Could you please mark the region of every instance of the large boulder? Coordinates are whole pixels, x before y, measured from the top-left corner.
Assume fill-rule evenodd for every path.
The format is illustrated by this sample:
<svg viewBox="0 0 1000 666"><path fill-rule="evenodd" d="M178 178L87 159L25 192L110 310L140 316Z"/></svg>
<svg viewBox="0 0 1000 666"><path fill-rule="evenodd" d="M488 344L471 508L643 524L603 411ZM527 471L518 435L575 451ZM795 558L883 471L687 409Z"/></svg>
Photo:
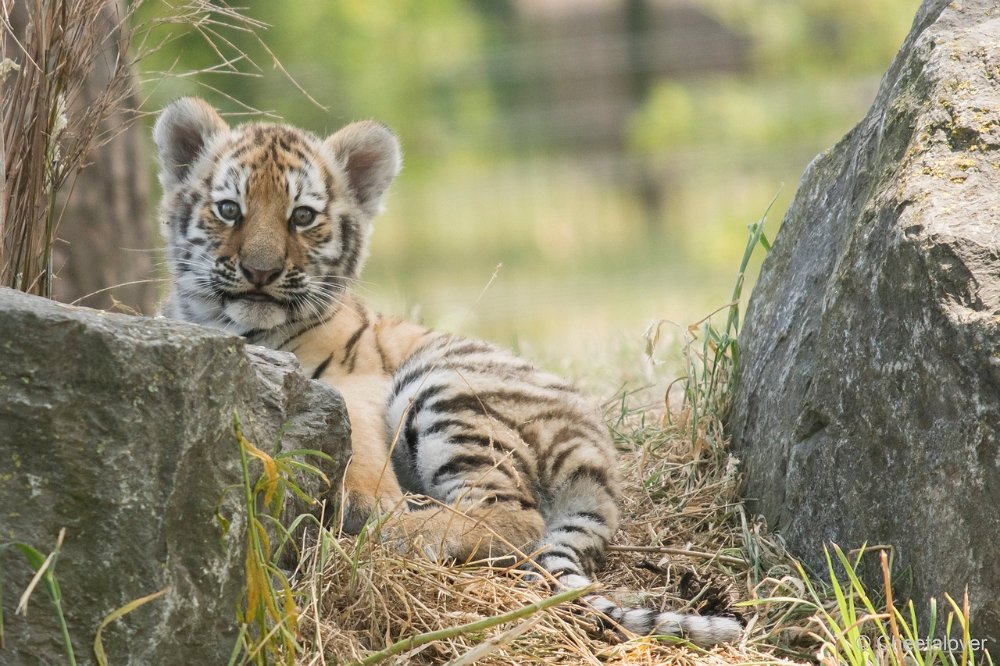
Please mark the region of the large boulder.
<svg viewBox="0 0 1000 666"><path fill-rule="evenodd" d="M731 418L733 445L745 468L746 495L797 555L823 571L823 544L832 541L847 549L875 543L894 545L899 591L925 609L927 597L948 593L959 600L967 587L971 600L974 636L996 648L1000 639L1000 569L994 549L1000 535L1000 177L1000 23L995 0L927 0L919 10L911 32L883 80L870 112L841 142L810 164L764 265L749 306L741 337L742 365Z"/></svg>
<svg viewBox="0 0 1000 666"><path fill-rule="evenodd" d="M292 356L245 345L241 339L185 323L78 309L4 289L0 291L0 544L22 541L47 554L63 527L66 536L55 569L78 663L92 663L95 631L104 617L124 604L167 587L169 592L110 625L103 635L110 663L118 665L226 664L237 638L236 610L244 580L244 517L240 492L226 491L241 481L240 453L233 430L233 414L239 414L246 437L269 452L280 438L282 449L321 449L335 458L325 469L335 479L348 451L349 427L343 402L336 390L302 377ZM0 663L24 665L65 663L56 616L43 585L35 589L24 618L13 611L32 574L20 552L8 546L0 550L6 645L0 651ZM223 534L217 512L232 522ZM323 492L318 481L309 490Z"/></svg>

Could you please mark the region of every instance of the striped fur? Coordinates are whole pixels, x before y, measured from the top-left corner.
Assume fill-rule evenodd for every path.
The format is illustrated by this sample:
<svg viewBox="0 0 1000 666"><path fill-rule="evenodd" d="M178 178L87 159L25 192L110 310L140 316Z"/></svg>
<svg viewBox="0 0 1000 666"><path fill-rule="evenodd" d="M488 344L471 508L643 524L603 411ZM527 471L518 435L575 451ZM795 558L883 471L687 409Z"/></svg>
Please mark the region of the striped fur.
<svg viewBox="0 0 1000 666"><path fill-rule="evenodd" d="M534 555L534 565L557 576L561 587L588 586L618 526L618 481L615 450L597 409L564 381L489 343L452 336L370 311L349 290L364 264L373 217L379 212L385 191L400 167L398 143L388 128L373 122L354 123L326 139L283 125L249 124L231 129L204 101L186 97L164 110L154 128L164 191L161 213L174 285L163 309L166 315L234 332L257 344L295 352L305 372L340 389L351 420L353 457L344 477L344 528L357 531L374 513L398 512L382 535L397 546L437 559L464 561ZM736 639L741 629L736 619L623 608L599 595L585 600L614 624L637 633L685 636L702 646Z"/></svg>

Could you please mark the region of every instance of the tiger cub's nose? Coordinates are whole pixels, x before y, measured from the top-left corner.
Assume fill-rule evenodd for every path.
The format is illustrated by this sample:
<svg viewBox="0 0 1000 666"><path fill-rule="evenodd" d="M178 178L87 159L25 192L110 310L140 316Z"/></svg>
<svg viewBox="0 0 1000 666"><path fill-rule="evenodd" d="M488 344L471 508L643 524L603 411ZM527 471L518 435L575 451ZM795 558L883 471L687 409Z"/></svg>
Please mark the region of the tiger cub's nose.
<svg viewBox="0 0 1000 666"><path fill-rule="evenodd" d="M283 267L271 267L262 269L248 266L241 262L240 265L241 270L246 279L258 288L271 284L278 278L283 271Z"/></svg>

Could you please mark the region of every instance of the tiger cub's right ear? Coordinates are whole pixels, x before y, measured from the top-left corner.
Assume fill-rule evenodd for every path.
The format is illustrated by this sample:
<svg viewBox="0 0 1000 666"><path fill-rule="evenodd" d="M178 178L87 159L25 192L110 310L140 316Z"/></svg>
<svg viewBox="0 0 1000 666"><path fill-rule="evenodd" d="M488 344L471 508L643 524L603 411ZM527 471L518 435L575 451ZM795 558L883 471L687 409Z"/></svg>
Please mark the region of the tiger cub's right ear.
<svg viewBox="0 0 1000 666"><path fill-rule="evenodd" d="M174 101L161 112L154 126L153 136L161 164L159 179L165 189L178 184L186 177L191 167L200 155L209 137L219 132L227 130L228 126L216 111L204 100L194 97L186 97Z"/></svg>

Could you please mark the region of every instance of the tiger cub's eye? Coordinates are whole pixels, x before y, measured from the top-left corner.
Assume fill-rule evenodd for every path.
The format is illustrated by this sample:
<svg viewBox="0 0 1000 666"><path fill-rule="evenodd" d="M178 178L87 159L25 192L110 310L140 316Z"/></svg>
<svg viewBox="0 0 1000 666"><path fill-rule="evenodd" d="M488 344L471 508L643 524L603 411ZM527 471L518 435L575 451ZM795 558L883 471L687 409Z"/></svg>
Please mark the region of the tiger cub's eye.
<svg viewBox="0 0 1000 666"><path fill-rule="evenodd" d="M305 206L299 206L293 210L291 220L293 224L299 227L305 227L311 224L315 219L317 214L315 210Z"/></svg>
<svg viewBox="0 0 1000 666"><path fill-rule="evenodd" d="M225 221L234 222L240 217L241 213L240 207L236 202L229 200L222 200L215 205L219 216Z"/></svg>

